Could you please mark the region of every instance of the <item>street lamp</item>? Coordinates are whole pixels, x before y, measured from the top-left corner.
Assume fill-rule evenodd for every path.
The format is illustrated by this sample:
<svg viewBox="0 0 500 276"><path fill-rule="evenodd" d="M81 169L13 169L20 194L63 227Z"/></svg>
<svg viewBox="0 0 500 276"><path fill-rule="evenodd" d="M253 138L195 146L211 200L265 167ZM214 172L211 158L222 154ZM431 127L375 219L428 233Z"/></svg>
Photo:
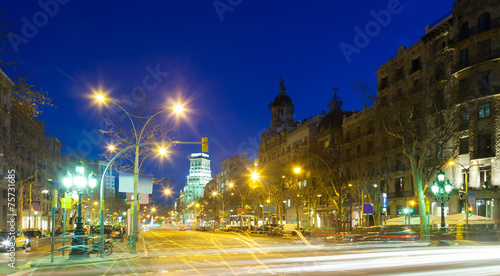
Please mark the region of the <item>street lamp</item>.
<svg viewBox="0 0 500 276"><path fill-rule="evenodd" d="M268 192L269 196L267 201L268 203L268 225L270 224L271 220L271 211L270 213L271 207L270 203L271 205L270 199L271 201L271 194L269 185L266 180L261 179L259 174L256 172L252 172L251 177L253 181L259 181L263 183L265 183L264 184L268 190ZM263 223L264 225L264 220ZM263 211L264 213L264 210ZM264 218L264 215L263 216Z"/></svg>
<svg viewBox="0 0 500 276"><path fill-rule="evenodd" d="M68 170L63 179L63 184L68 190L73 189L73 195L77 194L78 204L78 215L76 221L76 226L77 225L72 238L72 248L70 254L69 252L70 259L85 257L89 257L84 248L86 239L84 238L85 232L83 228L82 217L82 197L85 193L89 196L93 195L93 189L97 184L97 180L96 176L92 171L86 178L84 175L84 163L80 161L76 163L74 174L71 174Z"/></svg>
<svg viewBox="0 0 500 276"><path fill-rule="evenodd" d="M451 183L447 179L446 185L444 182L445 176L444 172L440 171L437 175L437 183L435 180L431 188L431 189L433 193L436 201L441 201L441 227L445 227L444 208L444 202L449 200L450 196L450 193L453 187Z"/></svg>
<svg viewBox="0 0 500 276"><path fill-rule="evenodd" d="M218 193L217 191L213 191L212 194L213 197L217 198L217 196L220 196L221 197L222 205L222 212L224 217L225 213L225 200L222 194ZM199 207L199 204L198 205Z"/></svg>
<svg viewBox="0 0 500 276"><path fill-rule="evenodd" d="M300 229L299 216L299 204L300 200L299 199L300 195L298 193L297 195L296 211L297 227L297 231L301 230ZM297 176L297 180L298 180L298 176L301 170L301 168L299 167L295 167L293 170L294 172Z"/></svg>
<svg viewBox="0 0 500 276"><path fill-rule="evenodd" d="M467 168L465 168L465 166L463 164L452 161L448 161L450 162L448 164L452 166L456 164L461 166L465 172L465 191L460 191L460 195L461 194L465 195L465 210L466 214L465 217L466 221L465 232L467 236L469 223L469 218L467 213L469 212L469 204L468 193L469 173L469 168L475 165L472 165Z"/></svg>
<svg viewBox="0 0 500 276"><path fill-rule="evenodd" d="M184 111L183 105L179 105L157 112L151 116L146 117L133 115L126 111L123 107L102 95L103 94L96 94L95 97L97 101L102 103L109 102L120 108L128 117L134 131L135 142L133 140L134 145L127 148L116 154L114 158L118 157L124 151L132 147L136 148L135 149L134 172L134 194L133 207L131 207L132 217L132 226L131 249L132 254L136 254L136 241L138 233L138 224L137 220L138 212L138 199L139 167L139 156L140 154L139 147L145 143L141 143L143 133L146 127L153 118L162 113L169 111L174 111L177 115ZM101 184L101 192L100 199L101 203L100 208L100 217L101 221L100 230L100 240L101 250L104 246L104 227L103 223L104 219L103 204L104 201L103 196L104 190ZM146 121L139 132L137 126L137 119L145 119ZM166 150L160 148L160 155L162 151L166 154ZM110 146L110 149L114 150L114 146ZM109 165L115 159L113 159L107 164ZM101 258L103 255L101 251ZM104 172L103 177L104 179Z"/></svg>

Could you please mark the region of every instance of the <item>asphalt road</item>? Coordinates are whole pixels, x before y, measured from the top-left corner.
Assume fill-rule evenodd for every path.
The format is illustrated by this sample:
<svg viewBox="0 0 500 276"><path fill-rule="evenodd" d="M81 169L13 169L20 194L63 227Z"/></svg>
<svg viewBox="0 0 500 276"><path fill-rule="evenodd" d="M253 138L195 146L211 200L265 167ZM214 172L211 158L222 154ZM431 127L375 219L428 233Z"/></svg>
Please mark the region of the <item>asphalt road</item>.
<svg viewBox="0 0 500 276"><path fill-rule="evenodd" d="M16 275L114 275L118 274L135 275L290 275L442 275L450 274L457 275L500 275L500 246L483 246L401 247L409 244L394 244L395 248L386 248L387 244L364 244L355 246L311 244L303 240L284 237L274 238L233 233L225 233L182 231L170 229L156 228L143 233L148 257L139 256L124 260L119 258L106 262L78 265L70 263L56 267L24 268Z"/></svg>

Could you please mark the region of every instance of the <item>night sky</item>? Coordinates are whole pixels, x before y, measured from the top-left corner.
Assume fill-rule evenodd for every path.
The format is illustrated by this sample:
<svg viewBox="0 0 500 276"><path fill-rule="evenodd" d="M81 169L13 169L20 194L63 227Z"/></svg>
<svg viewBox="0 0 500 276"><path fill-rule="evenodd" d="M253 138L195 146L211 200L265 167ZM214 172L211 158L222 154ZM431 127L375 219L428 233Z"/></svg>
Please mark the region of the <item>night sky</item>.
<svg viewBox="0 0 500 276"><path fill-rule="evenodd" d="M271 113L267 106L279 93L279 77L283 77L287 90L295 106L295 119L300 120L328 110L327 103L333 95L332 88L339 88L344 110L361 110L363 103L359 95L352 93L353 82L359 75L374 87L376 83L375 70L395 54L400 45L410 46L424 36L424 28L451 10L454 1L407 0L371 1L289 1L238 0L170 1L122 1L40 0L57 4L57 9L50 5L50 17L36 1L3 1L2 6L16 25L26 26L33 23L37 31L26 27L24 43L20 45L16 58L22 60L24 69L37 68L31 81L47 90L57 108L46 109L40 118L46 125L47 134L58 137L64 144L63 151L82 149L91 142L89 159L97 159L109 141L95 143L84 134L95 132L102 123L103 111L95 106L90 98L92 88L103 87L115 99L131 99L133 87L143 86L143 79L153 71L160 70L159 74L149 79L147 92L151 99L151 115L170 99L182 98L187 101L190 112L187 119L179 122L173 140L200 141L202 136L209 137L213 176L220 171L220 163L226 158L248 152L250 158L256 159L261 132L270 125ZM175 197L185 183L189 165L188 154L201 151L201 146L176 146L170 161L154 162L144 169L156 176L174 179ZM355 41L356 27L366 32L366 26L372 37ZM341 49L340 44L349 46L353 53L346 58ZM163 198L157 197L156 201L165 202Z"/></svg>

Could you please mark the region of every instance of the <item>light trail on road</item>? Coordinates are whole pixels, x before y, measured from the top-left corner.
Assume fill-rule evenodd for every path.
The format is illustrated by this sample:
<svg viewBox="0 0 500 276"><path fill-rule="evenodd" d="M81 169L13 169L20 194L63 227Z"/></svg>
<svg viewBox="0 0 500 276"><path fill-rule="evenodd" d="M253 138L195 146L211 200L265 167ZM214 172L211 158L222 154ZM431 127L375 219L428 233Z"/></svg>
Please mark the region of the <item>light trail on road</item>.
<svg viewBox="0 0 500 276"><path fill-rule="evenodd" d="M91 263L84 265L71 264L50 268L37 267L26 269L17 275L115 275L123 274L144 275L150 274L157 275L312 275L408 275L413 276L454 274L452 276L467 275L500 275L500 245L446 246L429 246L423 243L392 243L388 242L336 244L327 243L307 245L300 238L278 238L249 235L242 233L230 233L179 231L153 229L142 234L148 247L149 256L111 262Z"/></svg>

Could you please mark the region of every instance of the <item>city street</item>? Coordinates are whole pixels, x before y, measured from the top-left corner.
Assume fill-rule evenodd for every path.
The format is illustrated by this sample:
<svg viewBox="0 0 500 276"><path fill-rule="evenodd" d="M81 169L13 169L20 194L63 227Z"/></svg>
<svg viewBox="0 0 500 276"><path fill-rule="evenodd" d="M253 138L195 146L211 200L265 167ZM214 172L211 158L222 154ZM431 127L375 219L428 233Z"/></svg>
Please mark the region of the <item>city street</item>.
<svg viewBox="0 0 500 276"><path fill-rule="evenodd" d="M498 275L500 258L499 254L500 246L425 246L404 248L401 243L392 248L390 243L374 244L325 244L317 242L310 245L298 238L286 237L273 238L235 233L180 231L176 229L152 228L143 234L147 250L146 254L139 253L133 256L126 252L118 252L113 254L114 259L101 262L78 264L70 262L55 266L31 267L25 264L15 275L55 275L59 274L98 275L111 275L118 274L141 275L145 274L156 275L166 274L171 275L245 275L249 274L268 275L288 275L292 274L303 275L352 275L356 274L375 275L442 275L446 274L463 275ZM100 260L93 255L93 260Z"/></svg>

